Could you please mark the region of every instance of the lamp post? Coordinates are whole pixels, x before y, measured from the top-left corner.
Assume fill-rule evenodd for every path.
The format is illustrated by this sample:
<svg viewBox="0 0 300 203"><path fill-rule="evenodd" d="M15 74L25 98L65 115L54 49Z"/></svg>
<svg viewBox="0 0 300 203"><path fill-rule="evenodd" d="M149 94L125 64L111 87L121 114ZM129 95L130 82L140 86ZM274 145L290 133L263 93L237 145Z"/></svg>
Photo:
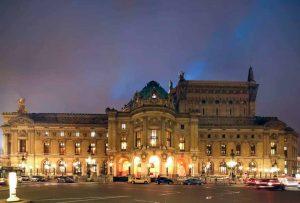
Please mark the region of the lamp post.
<svg viewBox="0 0 300 203"><path fill-rule="evenodd" d="M56 164L55 163L50 166L53 168L53 176L57 175L56 174Z"/></svg>
<svg viewBox="0 0 300 203"><path fill-rule="evenodd" d="M193 176L192 175L193 164L189 164L189 176Z"/></svg>
<svg viewBox="0 0 300 203"><path fill-rule="evenodd" d="M129 162L128 167L128 174L130 177L131 173L131 164Z"/></svg>
<svg viewBox="0 0 300 203"><path fill-rule="evenodd" d="M147 166L148 166L148 176L150 176L150 172L151 164L149 162Z"/></svg>
<svg viewBox="0 0 300 203"><path fill-rule="evenodd" d="M262 170L264 169L260 168L258 170L260 175L260 179L262 175Z"/></svg>
<svg viewBox="0 0 300 203"><path fill-rule="evenodd" d="M165 164L166 172L166 176L170 175L168 173L168 163Z"/></svg>
<svg viewBox="0 0 300 203"><path fill-rule="evenodd" d="M233 181L234 179L234 170L237 163L234 159L235 154L234 153L232 148L231 150L231 154L230 152L231 159L228 163L227 161L227 165L230 170L230 176Z"/></svg>
<svg viewBox="0 0 300 203"><path fill-rule="evenodd" d="M86 158L87 166L87 178L90 179L91 171L91 164L92 160L91 156L92 152L92 148L91 143L88 147L88 150L87 151L89 155L87 159Z"/></svg>
<svg viewBox="0 0 300 203"><path fill-rule="evenodd" d="M111 162L109 163L110 171L110 175L113 175L113 163Z"/></svg>

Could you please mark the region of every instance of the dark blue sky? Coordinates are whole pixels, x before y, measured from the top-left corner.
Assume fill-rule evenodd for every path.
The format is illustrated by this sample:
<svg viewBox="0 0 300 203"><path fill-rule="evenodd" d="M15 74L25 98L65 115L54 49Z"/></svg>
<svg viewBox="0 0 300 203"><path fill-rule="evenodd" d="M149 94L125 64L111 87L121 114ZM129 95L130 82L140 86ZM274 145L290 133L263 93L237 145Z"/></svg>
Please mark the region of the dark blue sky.
<svg viewBox="0 0 300 203"><path fill-rule="evenodd" d="M277 116L294 128L300 131L299 117L300 91L299 79L300 75L300 1L278 0L263 1L247 0L208 0L204 1L148 0L92 1L88 0L76 1L44 1L0 0L0 111L15 111L17 107L17 99L22 96L27 99L27 105L30 112L72 112L103 113L107 106L119 108L129 101L136 90L140 90L149 80L156 80L166 88L170 79L176 83L179 70L185 71L188 79L209 80L246 80L249 66L253 66L256 80L260 85L257 101L257 114L265 116Z"/></svg>

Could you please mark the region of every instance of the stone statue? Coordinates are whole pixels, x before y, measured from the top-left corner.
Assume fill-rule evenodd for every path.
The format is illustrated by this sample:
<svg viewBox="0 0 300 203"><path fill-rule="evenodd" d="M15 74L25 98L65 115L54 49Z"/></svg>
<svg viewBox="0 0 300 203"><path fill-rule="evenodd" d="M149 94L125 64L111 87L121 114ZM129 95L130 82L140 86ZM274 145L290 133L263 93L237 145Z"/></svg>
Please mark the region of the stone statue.
<svg viewBox="0 0 300 203"><path fill-rule="evenodd" d="M169 94L173 88L173 83L170 79L169 82Z"/></svg>
<svg viewBox="0 0 300 203"><path fill-rule="evenodd" d="M25 98L20 98L18 101L18 113L27 113L27 110L25 104Z"/></svg>
<svg viewBox="0 0 300 203"><path fill-rule="evenodd" d="M248 82L255 82L254 77L254 75L252 67L250 66L248 74Z"/></svg>
<svg viewBox="0 0 300 203"><path fill-rule="evenodd" d="M182 71L180 71L179 76L179 81L184 81L185 80L184 75L185 73Z"/></svg>

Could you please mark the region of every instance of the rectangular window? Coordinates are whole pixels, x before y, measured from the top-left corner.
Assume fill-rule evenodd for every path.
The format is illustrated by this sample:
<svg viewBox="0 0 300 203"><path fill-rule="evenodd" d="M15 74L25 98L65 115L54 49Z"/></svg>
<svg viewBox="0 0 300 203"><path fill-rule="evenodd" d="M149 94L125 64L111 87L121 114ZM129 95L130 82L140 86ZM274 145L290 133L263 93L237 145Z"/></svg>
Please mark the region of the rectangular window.
<svg viewBox="0 0 300 203"><path fill-rule="evenodd" d="M284 147L284 155L286 159L288 155L288 151L287 147Z"/></svg>
<svg viewBox="0 0 300 203"><path fill-rule="evenodd" d="M127 143L126 138L127 137L123 136L121 138L121 150L126 150L127 148Z"/></svg>
<svg viewBox="0 0 300 203"><path fill-rule="evenodd" d="M75 143L75 155L80 155L81 150L80 143Z"/></svg>
<svg viewBox="0 0 300 203"><path fill-rule="evenodd" d="M123 123L122 122L121 127L124 131L126 129L126 125L127 124Z"/></svg>
<svg viewBox="0 0 300 203"><path fill-rule="evenodd" d="M44 145L44 154L49 154L50 152L50 143L49 142L45 142Z"/></svg>
<svg viewBox="0 0 300 203"><path fill-rule="evenodd" d="M64 137L64 131L61 131L60 134L61 137Z"/></svg>
<svg viewBox="0 0 300 203"><path fill-rule="evenodd" d="M19 148L20 146L19 151L23 153L26 152L26 140L20 140L19 143L19 145L20 143Z"/></svg>
<svg viewBox="0 0 300 203"><path fill-rule="evenodd" d="M181 129L183 130L185 126L183 125L185 124L181 124Z"/></svg>
<svg viewBox="0 0 300 203"><path fill-rule="evenodd" d="M158 143L157 144L158 140L157 130L151 130L150 140L150 144L152 147L156 147Z"/></svg>
<svg viewBox="0 0 300 203"><path fill-rule="evenodd" d="M212 148L211 144L208 144L206 147L206 152L207 156L213 155L212 154Z"/></svg>
<svg viewBox="0 0 300 203"><path fill-rule="evenodd" d="M277 151L277 147L275 142L272 142L270 143L271 147L271 155L276 155Z"/></svg>
<svg viewBox="0 0 300 203"><path fill-rule="evenodd" d="M80 132L77 131L75 134L76 137L79 137L80 136Z"/></svg>
<svg viewBox="0 0 300 203"><path fill-rule="evenodd" d="M238 144L236 146L236 156L240 156L241 154L241 146L242 145Z"/></svg>
<svg viewBox="0 0 300 203"><path fill-rule="evenodd" d="M250 147L250 154L251 156L255 156L256 152L256 148L254 144L251 144Z"/></svg>
<svg viewBox="0 0 300 203"><path fill-rule="evenodd" d="M227 145L223 144L221 146L221 155L224 155L222 156L226 155L226 146Z"/></svg>
<svg viewBox="0 0 300 203"><path fill-rule="evenodd" d="M95 143L91 143L91 154L94 155L96 154L96 144Z"/></svg>
<svg viewBox="0 0 300 203"><path fill-rule="evenodd" d="M136 148L140 148L141 147L141 143L142 131L137 131L135 135L135 146Z"/></svg>
<svg viewBox="0 0 300 203"><path fill-rule="evenodd" d="M96 133L97 132L93 131L91 133L91 137L95 137Z"/></svg>
<svg viewBox="0 0 300 203"><path fill-rule="evenodd" d="M65 143L61 142L60 144L59 142L59 153L60 155L64 155L65 153Z"/></svg>
<svg viewBox="0 0 300 203"><path fill-rule="evenodd" d="M179 141L179 147L180 151L184 151L185 149L185 140L182 136Z"/></svg>
<svg viewBox="0 0 300 203"><path fill-rule="evenodd" d="M166 145L167 147L171 147L171 143L172 145L171 140L172 140L171 137L171 132L167 131L166 132Z"/></svg>

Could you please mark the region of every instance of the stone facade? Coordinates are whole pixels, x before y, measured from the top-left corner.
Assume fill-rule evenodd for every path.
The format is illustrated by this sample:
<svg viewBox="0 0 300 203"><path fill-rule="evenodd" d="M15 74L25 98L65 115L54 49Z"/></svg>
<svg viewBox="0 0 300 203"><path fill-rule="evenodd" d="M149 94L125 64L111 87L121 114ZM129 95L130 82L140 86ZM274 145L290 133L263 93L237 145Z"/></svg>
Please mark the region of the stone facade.
<svg viewBox="0 0 300 203"><path fill-rule="evenodd" d="M142 90L135 93L133 99L119 111L114 109L106 108L106 114L68 114L46 113L27 113L24 99L19 100L19 108L17 112L3 113L4 123L2 127L4 138L4 152L3 159L4 165L10 166L23 167L27 173L39 173L52 175L56 173L86 175L87 171L91 171L94 175L107 174L118 176L134 175L139 176L152 176L163 175L172 176L227 175L231 172L238 176L266 176L285 173L290 175L297 172L297 144L298 134L284 123L275 117L260 117L255 115L255 104L258 85L254 80L252 68L249 68L248 81L242 82L218 81L196 81L186 80L183 72L179 76L179 80L176 87L170 82L168 93L155 81L149 82ZM237 164L233 167L228 166L233 161Z"/></svg>

